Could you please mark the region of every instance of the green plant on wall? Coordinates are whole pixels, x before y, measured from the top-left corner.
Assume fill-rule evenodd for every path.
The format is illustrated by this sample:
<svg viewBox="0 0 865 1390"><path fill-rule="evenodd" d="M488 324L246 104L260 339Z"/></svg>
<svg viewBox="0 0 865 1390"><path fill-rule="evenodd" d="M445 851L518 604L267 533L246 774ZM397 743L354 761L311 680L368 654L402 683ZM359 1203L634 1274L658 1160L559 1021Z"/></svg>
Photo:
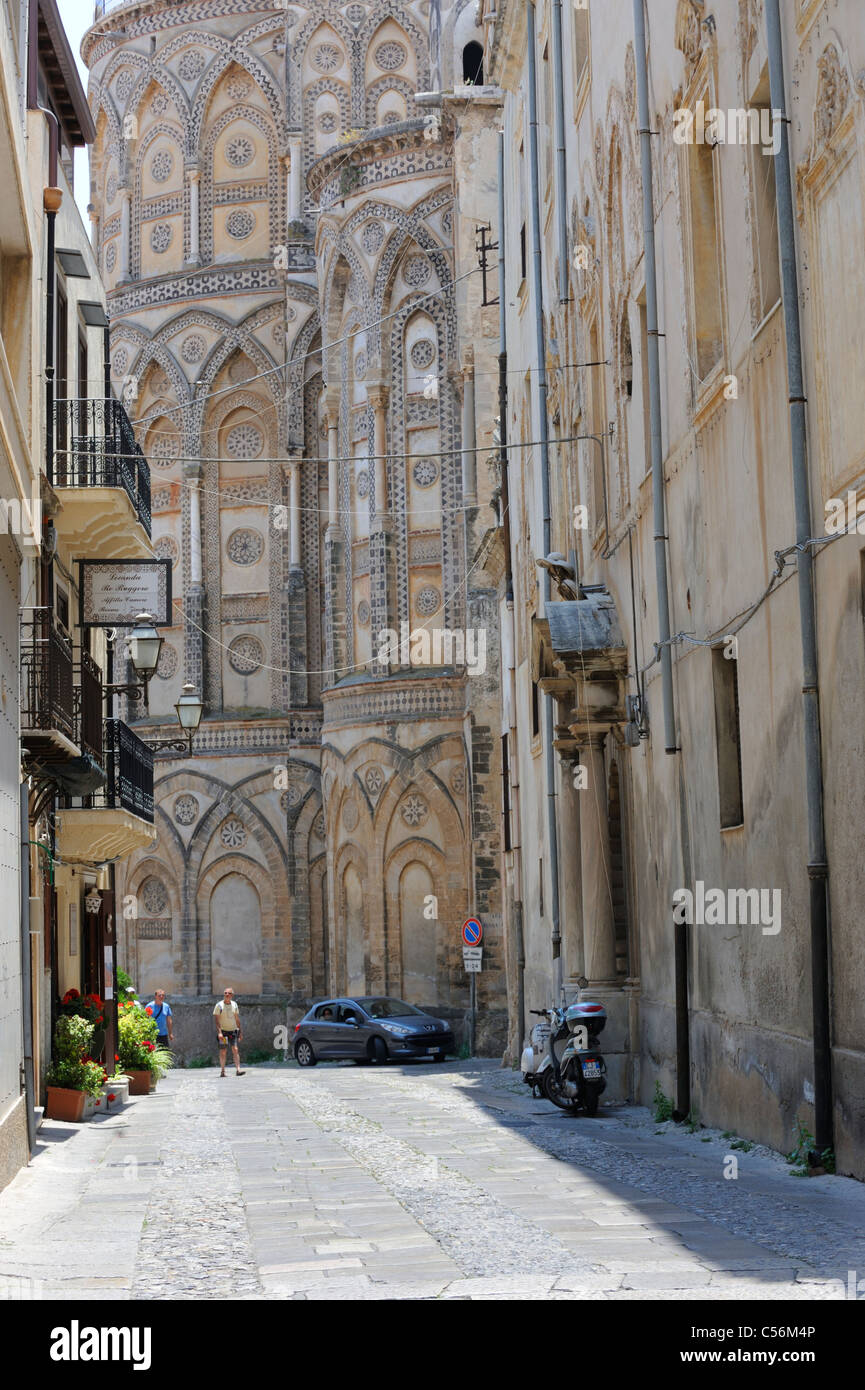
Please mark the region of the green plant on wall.
<svg viewBox="0 0 865 1390"><path fill-rule="evenodd" d="M661 1123L668 1121L672 1118L673 1110L673 1101L665 1095L661 1088L660 1082L656 1080L653 1101L653 1115L656 1122Z"/></svg>

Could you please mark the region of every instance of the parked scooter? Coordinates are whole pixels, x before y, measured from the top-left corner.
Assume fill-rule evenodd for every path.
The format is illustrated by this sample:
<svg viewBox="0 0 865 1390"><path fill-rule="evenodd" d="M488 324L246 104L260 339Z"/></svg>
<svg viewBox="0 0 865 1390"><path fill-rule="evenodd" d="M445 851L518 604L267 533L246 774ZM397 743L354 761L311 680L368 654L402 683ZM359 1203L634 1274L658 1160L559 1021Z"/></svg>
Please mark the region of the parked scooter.
<svg viewBox="0 0 865 1390"><path fill-rule="evenodd" d="M522 1053L523 1080L532 1087L534 1096L543 1096L559 1108L572 1113L582 1110L589 1116L596 1116L601 1095L606 1087L606 1066L598 1048L597 1040L605 1025L607 1016L603 1005L592 1002L580 1002L567 1006L554 1006L545 1010L531 1010L532 1014L546 1021L533 1026L530 1042Z"/></svg>

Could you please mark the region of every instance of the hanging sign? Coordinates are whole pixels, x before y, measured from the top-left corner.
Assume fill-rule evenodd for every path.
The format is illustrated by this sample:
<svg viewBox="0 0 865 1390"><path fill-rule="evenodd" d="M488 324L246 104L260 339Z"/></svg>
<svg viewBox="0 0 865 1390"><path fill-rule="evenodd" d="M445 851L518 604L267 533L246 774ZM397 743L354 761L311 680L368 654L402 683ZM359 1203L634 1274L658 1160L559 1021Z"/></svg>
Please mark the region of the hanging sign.
<svg viewBox="0 0 865 1390"><path fill-rule="evenodd" d="M80 626L133 628L140 613L149 613L156 626L171 626L177 621L172 612L171 559L143 560L79 561Z"/></svg>

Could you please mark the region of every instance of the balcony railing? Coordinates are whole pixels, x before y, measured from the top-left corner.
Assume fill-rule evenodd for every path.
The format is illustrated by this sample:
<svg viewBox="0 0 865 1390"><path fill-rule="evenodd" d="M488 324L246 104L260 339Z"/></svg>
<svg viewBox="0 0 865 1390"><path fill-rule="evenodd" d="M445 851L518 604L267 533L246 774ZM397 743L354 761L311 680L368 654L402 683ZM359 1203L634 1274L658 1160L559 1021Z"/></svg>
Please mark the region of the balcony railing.
<svg viewBox="0 0 865 1390"><path fill-rule="evenodd" d="M57 627L49 608L30 608L24 610L21 635L21 679L22 699L21 722L22 730L48 735L56 731L74 743L75 725L73 664L73 643Z"/></svg>
<svg viewBox="0 0 865 1390"><path fill-rule="evenodd" d="M122 808L152 824L154 820L154 755L147 745L119 719L107 719L105 723L105 743L107 782L100 803L112 809Z"/></svg>
<svg viewBox="0 0 865 1390"><path fill-rule="evenodd" d="M103 703L102 672L87 651L82 650L79 674L79 683L75 690L77 725L77 741L83 753L89 754L101 766L103 761Z"/></svg>
<svg viewBox="0 0 865 1390"><path fill-rule="evenodd" d="M123 405L115 399L59 399L54 406L55 445L53 485L58 488L121 487L125 490L149 538L151 529L150 471Z"/></svg>

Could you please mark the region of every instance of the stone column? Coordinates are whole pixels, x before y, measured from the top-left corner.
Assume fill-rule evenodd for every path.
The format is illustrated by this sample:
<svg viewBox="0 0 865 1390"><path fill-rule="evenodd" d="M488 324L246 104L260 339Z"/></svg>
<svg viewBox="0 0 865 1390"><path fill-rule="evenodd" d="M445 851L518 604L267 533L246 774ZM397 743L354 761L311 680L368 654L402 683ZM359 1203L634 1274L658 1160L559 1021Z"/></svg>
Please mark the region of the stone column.
<svg viewBox="0 0 865 1390"><path fill-rule="evenodd" d="M374 517L380 521L384 520L388 512L387 465L387 443L386 416L388 396L387 387L381 383L367 385L367 400L373 412L374 424L373 450L374 458Z"/></svg>
<svg viewBox="0 0 865 1390"><path fill-rule="evenodd" d="M302 146L300 138L291 138L289 143L288 181L287 190L287 219L289 224L302 220L302 185L301 181L302 167Z"/></svg>
<svg viewBox="0 0 865 1390"><path fill-rule="evenodd" d="M581 879L580 821L588 790L580 791L574 785L575 765L572 754L565 754L560 759L561 778L558 796L559 857L560 875L560 915L563 962L563 978L570 994L575 987L577 978L585 974L585 964L583 938Z"/></svg>
<svg viewBox="0 0 865 1390"><path fill-rule="evenodd" d="M285 682L285 692L290 708L304 707L308 702L309 680L305 673L308 668L308 642L306 586L302 560L301 499L302 460L298 457L292 457L283 465L288 483L289 527L288 573L285 580L283 596L282 637L283 651L291 654L290 673Z"/></svg>
<svg viewBox="0 0 865 1390"><path fill-rule="evenodd" d="M185 675L204 699L205 693L204 650L205 608L205 593L203 579L199 464L189 463L184 466L184 480L186 484L185 508L187 515L190 579L189 589L184 598L184 614L186 618L184 639Z"/></svg>
<svg viewBox="0 0 865 1390"><path fill-rule="evenodd" d="M297 459L292 459L289 465L289 498L290 520L289 545L289 563L291 569L300 569L302 565L301 544L301 461Z"/></svg>
<svg viewBox="0 0 865 1390"><path fill-rule="evenodd" d="M380 646L380 633L395 626L395 597L392 591L392 542L393 520L388 511L389 503L387 476L387 418L388 388L382 379L373 379L367 382L367 400L373 412L374 495L371 499L369 550L370 576L370 600L373 659L370 668L373 674L388 674L388 663L375 661L375 656Z"/></svg>
<svg viewBox="0 0 865 1390"><path fill-rule="evenodd" d="M590 732L583 731L577 736L581 765L587 772L587 785L580 793L580 834L582 889L583 941L585 956L585 974L591 984L616 983L616 953L609 837L604 749L606 731L594 730Z"/></svg>
<svg viewBox="0 0 865 1390"><path fill-rule="evenodd" d="M87 211L91 226L91 246L98 260L100 218L95 205L91 203L87 205Z"/></svg>
<svg viewBox="0 0 865 1390"><path fill-rule="evenodd" d="M325 685L333 683L345 663L343 658L346 622L342 556L343 547L339 523L339 448L338 441L339 393L329 391L326 399L325 416L328 433L328 524L325 535L325 667L330 676L325 678Z"/></svg>
<svg viewBox="0 0 865 1390"><path fill-rule="evenodd" d="M200 243L200 188L201 172L196 166L186 170L189 183L190 205L190 251L188 265L197 266L201 264Z"/></svg>
<svg viewBox="0 0 865 1390"><path fill-rule="evenodd" d="M121 228L118 282L125 282L130 279L131 269L130 257L131 253L131 204L132 194L130 188L122 188L121 193Z"/></svg>

